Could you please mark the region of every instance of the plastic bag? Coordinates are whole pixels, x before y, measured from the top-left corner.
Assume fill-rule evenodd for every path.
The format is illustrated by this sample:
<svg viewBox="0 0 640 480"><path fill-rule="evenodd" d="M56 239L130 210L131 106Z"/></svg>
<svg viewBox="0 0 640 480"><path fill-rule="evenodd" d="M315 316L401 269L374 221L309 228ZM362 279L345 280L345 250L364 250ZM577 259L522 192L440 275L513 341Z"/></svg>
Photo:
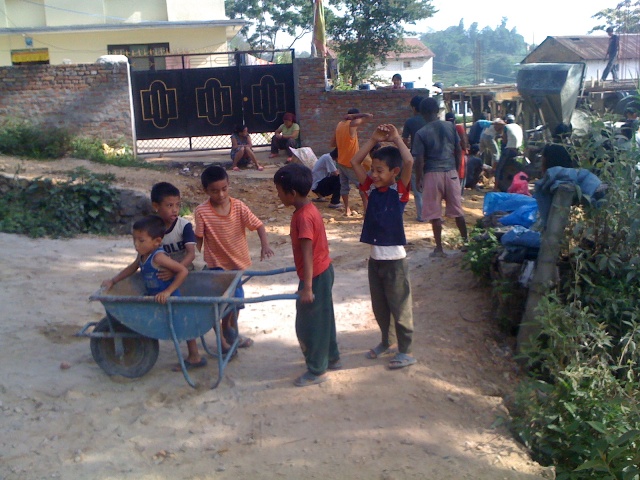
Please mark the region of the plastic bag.
<svg viewBox="0 0 640 480"><path fill-rule="evenodd" d="M520 194L497 192L488 192L485 197L483 207L483 215L489 215L497 211L512 212L524 205L537 204L535 198Z"/></svg>
<svg viewBox="0 0 640 480"><path fill-rule="evenodd" d="M528 228L535 223L538 212L538 206L536 202L528 205L523 205L511 213L499 219L499 223L506 226L515 225L520 225Z"/></svg>
<svg viewBox="0 0 640 480"><path fill-rule="evenodd" d="M540 232L530 230L521 226L515 226L513 229L503 235L500 240L503 246L508 247L525 247L534 249L538 249L541 244L541 236Z"/></svg>

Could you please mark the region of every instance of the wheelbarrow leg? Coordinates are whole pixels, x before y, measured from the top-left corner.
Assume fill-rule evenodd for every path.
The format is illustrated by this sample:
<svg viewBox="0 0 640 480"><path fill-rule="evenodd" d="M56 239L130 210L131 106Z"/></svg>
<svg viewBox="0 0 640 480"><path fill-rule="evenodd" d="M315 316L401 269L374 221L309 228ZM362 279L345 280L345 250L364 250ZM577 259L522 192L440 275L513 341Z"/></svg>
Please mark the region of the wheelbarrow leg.
<svg viewBox="0 0 640 480"><path fill-rule="evenodd" d="M200 337L204 350L210 355L217 358L218 368L218 377L211 388L214 389L219 385L224 375L224 371L236 350L239 342L237 337L226 353L223 353L221 337L222 333L220 325L220 320L223 315L225 316L234 310L227 307L220 309L220 304L216 303L213 306L213 314L214 318L213 327L216 338L216 350L215 352L209 349L204 336Z"/></svg>
<svg viewBox="0 0 640 480"><path fill-rule="evenodd" d="M226 356L229 357L226 359L224 358L225 356L222 351L221 333L220 320L220 310L219 305L217 302L214 306L214 329L216 337L217 358L218 366L218 375L217 379L214 383L211 388L213 389L217 388L223 377L225 368L229 358L230 358L231 348Z"/></svg>
<svg viewBox="0 0 640 480"><path fill-rule="evenodd" d="M196 388L196 384L195 384L189 375L184 362L181 352L180 347L175 331L173 320L173 308L172 303L168 303L169 318L168 319L171 335L177 355L181 368L184 377L187 382L192 388Z"/></svg>

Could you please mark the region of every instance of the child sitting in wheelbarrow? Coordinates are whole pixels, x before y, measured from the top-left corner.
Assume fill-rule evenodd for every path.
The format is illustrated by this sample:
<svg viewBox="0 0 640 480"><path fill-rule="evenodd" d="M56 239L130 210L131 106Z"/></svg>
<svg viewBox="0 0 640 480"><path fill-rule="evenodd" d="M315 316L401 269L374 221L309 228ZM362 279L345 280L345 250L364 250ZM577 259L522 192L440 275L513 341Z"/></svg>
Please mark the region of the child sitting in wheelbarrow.
<svg viewBox="0 0 640 480"><path fill-rule="evenodd" d="M188 274L187 268L169 257L161 246L165 230L164 222L160 217L151 215L134 222L132 234L135 248L138 253L137 259L110 280L105 280L101 286L107 290L111 288L117 283L131 276L140 268L147 295L153 295L158 303L165 304L170 295L179 295L178 287L184 282ZM157 276L161 268L171 271L174 275L171 280L162 280Z"/></svg>

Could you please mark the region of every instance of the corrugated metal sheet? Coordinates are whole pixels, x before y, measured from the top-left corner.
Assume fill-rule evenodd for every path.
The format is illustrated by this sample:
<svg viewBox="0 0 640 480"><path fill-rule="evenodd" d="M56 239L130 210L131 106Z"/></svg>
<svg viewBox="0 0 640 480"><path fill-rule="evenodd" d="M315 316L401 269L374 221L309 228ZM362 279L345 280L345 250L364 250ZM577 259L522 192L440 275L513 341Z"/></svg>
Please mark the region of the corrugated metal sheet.
<svg viewBox="0 0 640 480"><path fill-rule="evenodd" d="M409 50L400 54L401 55L396 56L390 53L388 58L402 59L423 58L431 58L435 57L435 54L417 38L404 38L403 40L404 44Z"/></svg>
<svg viewBox="0 0 640 480"><path fill-rule="evenodd" d="M549 36L533 51L524 59L522 63L531 63L541 61L562 61L561 57L573 54L576 58L565 58L564 61L577 61L604 60L608 48L609 40L609 36ZM619 34L620 43L619 60L636 60L640 58L640 34Z"/></svg>
<svg viewBox="0 0 640 480"><path fill-rule="evenodd" d="M404 44L410 51L404 52L397 56L392 52L388 52L387 60L403 59L430 58L434 58L435 54L417 38L404 38L403 40ZM327 49L328 56L332 58L337 58L337 53L332 42L329 42Z"/></svg>

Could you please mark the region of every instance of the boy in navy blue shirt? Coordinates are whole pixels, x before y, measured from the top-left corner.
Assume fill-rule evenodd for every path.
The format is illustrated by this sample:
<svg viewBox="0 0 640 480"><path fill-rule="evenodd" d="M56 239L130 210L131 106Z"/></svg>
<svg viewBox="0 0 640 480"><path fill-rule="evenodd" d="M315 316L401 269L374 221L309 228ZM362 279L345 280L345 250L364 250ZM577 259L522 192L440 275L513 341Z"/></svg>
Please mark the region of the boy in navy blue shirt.
<svg viewBox="0 0 640 480"><path fill-rule="evenodd" d="M368 275L373 313L381 331L381 343L367 353L367 358L377 358L389 350L389 329L393 320L398 342L398 352L389 363L389 368L396 369L415 364L417 359L410 355L413 329L412 302L408 264L404 247L406 243L403 222L403 213L409 198L410 183L413 163L413 157L395 127L390 124L379 125L368 142L363 145L351 161L352 166L360 184L360 188L369 198L360 241L372 245L368 265ZM363 160L377 142L392 142L395 146L382 147L372 154L372 165L369 174L362 165Z"/></svg>

